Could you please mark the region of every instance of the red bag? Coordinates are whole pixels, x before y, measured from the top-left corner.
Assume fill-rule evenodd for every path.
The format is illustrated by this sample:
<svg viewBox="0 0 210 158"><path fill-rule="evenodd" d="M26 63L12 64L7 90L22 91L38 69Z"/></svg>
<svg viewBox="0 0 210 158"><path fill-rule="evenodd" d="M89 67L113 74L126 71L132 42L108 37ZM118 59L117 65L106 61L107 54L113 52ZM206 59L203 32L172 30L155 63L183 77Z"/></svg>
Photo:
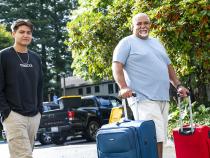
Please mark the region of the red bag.
<svg viewBox="0 0 210 158"><path fill-rule="evenodd" d="M191 129L189 125L185 126L184 125L183 131L185 132L181 132L180 128L177 128L173 130L173 134L175 146L176 154L176 158L210 158L210 127L206 126L196 125L195 129L194 127L194 132L188 132L192 130Z"/></svg>
<svg viewBox="0 0 210 158"><path fill-rule="evenodd" d="M210 127L206 126L198 125L193 125L192 113L192 109L190 97L189 95L188 99L189 97L190 121L190 125L182 125L182 119L180 114L180 120L181 127L177 128L173 130L173 134L175 146L176 154L176 158L210 158ZM180 108L180 113L181 113L180 101L180 97L178 97L178 104Z"/></svg>

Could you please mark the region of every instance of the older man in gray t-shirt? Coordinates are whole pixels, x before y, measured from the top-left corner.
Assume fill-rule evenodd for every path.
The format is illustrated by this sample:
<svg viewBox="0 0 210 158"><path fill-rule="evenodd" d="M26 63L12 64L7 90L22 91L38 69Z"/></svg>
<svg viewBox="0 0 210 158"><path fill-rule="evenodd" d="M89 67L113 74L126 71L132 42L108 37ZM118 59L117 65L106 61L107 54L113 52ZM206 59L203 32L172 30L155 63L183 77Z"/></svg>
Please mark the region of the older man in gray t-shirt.
<svg viewBox="0 0 210 158"><path fill-rule="evenodd" d="M139 13L133 17L132 21L133 27L133 35L128 36L122 39L116 47L114 51L112 69L114 78L118 85L120 89L120 93L123 98L129 98L129 102L134 115L135 120L137 118L144 120L151 120L151 119L155 122L157 137L158 150L159 158L162 158L163 143L165 140L167 132L167 121L168 111L169 91L170 81L181 96L186 96L189 90L182 86L176 75L169 58L164 47L157 39L149 37L150 21L148 16L143 13ZM138 100L138 107L134 107L132 100L132 92L136 92ZM135 110L139 111L137 114Z"/></svg>
<svg viewBox="0 0 210 158"><path fill-rule="evenodd" d="M168 66L171 62L164 48L159 41L153 38L149 38L146 40L138 38L134 35L129 35L131 36L126 37L120 41L115 50L113 58L113 62L117 61L124 65L124 73L127 86L137 93L137 96L139 100L149 99L154 100L158 100L169 101L169 88L170 82L169 84Z"/></svg>

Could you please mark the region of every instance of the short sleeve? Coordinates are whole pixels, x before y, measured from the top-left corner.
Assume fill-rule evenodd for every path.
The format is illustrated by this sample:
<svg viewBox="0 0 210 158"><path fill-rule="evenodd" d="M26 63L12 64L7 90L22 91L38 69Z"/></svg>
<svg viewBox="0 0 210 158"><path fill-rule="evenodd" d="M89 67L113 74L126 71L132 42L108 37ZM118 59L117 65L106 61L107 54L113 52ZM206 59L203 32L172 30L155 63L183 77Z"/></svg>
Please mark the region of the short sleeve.
<svg viewBox="0 0 210 158"><path fill-rule="evenodd" d="M125 38L121 40L116 47L113 54L113 58L112 62L118 61L119 62L123 64L125 64L128 57L130 51L130 47L129 43L126 38Z"/></svg>

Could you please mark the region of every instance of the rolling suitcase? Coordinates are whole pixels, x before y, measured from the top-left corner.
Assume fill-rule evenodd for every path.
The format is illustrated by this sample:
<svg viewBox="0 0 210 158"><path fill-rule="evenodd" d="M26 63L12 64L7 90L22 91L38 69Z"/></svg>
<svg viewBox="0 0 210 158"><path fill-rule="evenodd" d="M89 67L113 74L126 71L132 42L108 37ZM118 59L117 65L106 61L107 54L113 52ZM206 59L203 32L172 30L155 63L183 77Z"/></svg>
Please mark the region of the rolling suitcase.
<svg viewBox="0 0 210 158"><path fill-rule="evenodd" d="M210 158L210 127L206 126L198 125L193 124L192 112L192 108L190 96L188 96L189 107L190 117L190 125L183 125L182 120L182 116L181 99L183 98L178 97L178 104L180 112L180 127L173 130L173 134L175 146L176 154L176 158Z"/></svg>
<svg viewBox="0 0 210 158"><path fill-rule="evenodd" d="M98 158L158 158L157 147L157 141L156 136L155 125L153 121L152 120L144 121L138 121L128 120L126 105L124 104L125 119L121 122L113 123L105 125L102 126L97 133L96 140L97 146ZM127 105L128 104L126 99L125 101Z"/></svg>

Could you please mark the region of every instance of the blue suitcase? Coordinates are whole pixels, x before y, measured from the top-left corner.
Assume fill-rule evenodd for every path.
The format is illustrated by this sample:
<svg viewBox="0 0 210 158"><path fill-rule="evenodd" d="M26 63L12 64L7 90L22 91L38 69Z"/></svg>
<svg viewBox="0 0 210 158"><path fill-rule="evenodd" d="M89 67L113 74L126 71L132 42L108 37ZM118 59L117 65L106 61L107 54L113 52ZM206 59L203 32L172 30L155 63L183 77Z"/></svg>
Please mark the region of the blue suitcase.
<svg viewBox="0 0 210 158"><path fill-rule="evenodd" d="M125 120L121 122L114 123L105 125L102 126L97 133L96 140L97 146L98 158L158 158L157 145L155 126L154 122L152 120L144 121L137 121L129 120L127 119L127 115L126 106L124 106L125 116Z"/></svg>

